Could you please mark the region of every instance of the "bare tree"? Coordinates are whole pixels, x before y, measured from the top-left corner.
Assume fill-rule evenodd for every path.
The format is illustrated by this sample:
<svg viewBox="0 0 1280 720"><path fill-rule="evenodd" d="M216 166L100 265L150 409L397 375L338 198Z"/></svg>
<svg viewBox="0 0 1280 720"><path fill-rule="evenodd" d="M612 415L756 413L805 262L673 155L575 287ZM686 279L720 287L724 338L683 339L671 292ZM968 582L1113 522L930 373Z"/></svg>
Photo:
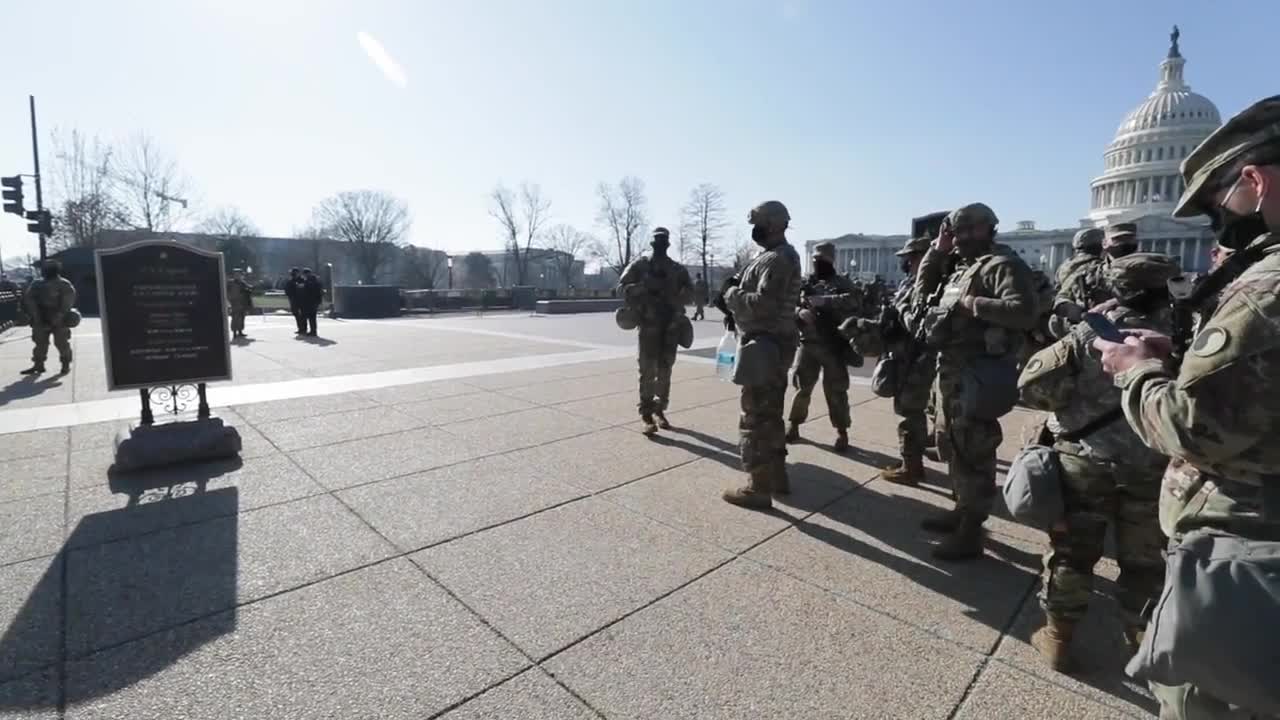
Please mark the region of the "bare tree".
<svg viewBox="0 0 1280 720"><path fill-rule="evenodd" d="M157 232L168 232L184 220L189 209L188 199L189 183L180 173L174 160L163 152L149 135L139 133L132 136L123 146L113 167L114 193L119 202L127 223L133 228Z"/></svg>
<svg viewBox="0 0 1280 720"><path fill-rule="evenodd" d="M218 208L204 218L197 226L198 232L225 237L250 237L259 235L260 231L257 227L245 214L235 207L223 206Z"/></svg>
<svg viewBox="0 0 1280 720"><path fill-rule="evenodd" d="M563 284L567 288L572 279L574 263L580 260L582 255L596 242L589 234L582 232L567 224L559 224L551 228L546 234L546 244L548 250L556 251L554 263Z"/></svg>
<svg viewBox="0 0 1280 720"><path fill-rule="evenodd" d="M702 183L691 190L689 199L682 211L681 234L682 240L687 233L692 243L691 252L695 255L702 269L703 278L708 277L709 257L715 254L727 226L724 192L714 184Z"/></svg>
<svg viewBox="0 0 1280 720"><path fill-rule="evenodd" d="M754 242L746 241L739 239L733 253L733 272L736 274L741 273L745 268L756 256L761 249Z"/></svg>
<svg viewBox="0 0 1280 720"><path fill-rule="evenodd" d="M369 190L340 192L321 202L313 213L313 227L320 228L333 239L348 243L347 251L365 283L374 283L384 267L397 257L411 224L407 203L385 192Z"/></svg>
<svg viewBox="0 0 1280 720"><path fill-rule="evenodd" d="M631 175L622 179L616 188L602 182L596 187L600 203L596 221L609 232L610 237L605 241L598 242L594 250L595 254L620 274L633 259L635 240L648 224L647 205L643 181Z"/></svg>
<svg viewBox="0 0 1280 720"><path fill-rule="evenodd" d="M55 231L51 244L54 249L95 246L101 231L124 227L126 223L120 204L112 192L113 150L96 136L90 140L76 129L64 134L54 131L53 136L54 160L51 173L52 207Z"/></svg>
<svg viewBox="0 0 1280 720"><path fill-rule="evenodd" d="M413 289L434 289L447 268L448 255L442 251L411 245L403 247L401 281L407 287Z"/></svg>
<svg viewBox="0 0 1280 720"><path fill-rule="evenodd" d="M528 273L529 253L533 243L549 216L550 200L543 197L539 185L525 182L521 185L519 197L513 192L500 183L491 192L489 214L498 221L503 233L505 247L509 260L504 264L502 281L505 286L510 279L507 268L515 269L514 285L525 285Z"/></svg>

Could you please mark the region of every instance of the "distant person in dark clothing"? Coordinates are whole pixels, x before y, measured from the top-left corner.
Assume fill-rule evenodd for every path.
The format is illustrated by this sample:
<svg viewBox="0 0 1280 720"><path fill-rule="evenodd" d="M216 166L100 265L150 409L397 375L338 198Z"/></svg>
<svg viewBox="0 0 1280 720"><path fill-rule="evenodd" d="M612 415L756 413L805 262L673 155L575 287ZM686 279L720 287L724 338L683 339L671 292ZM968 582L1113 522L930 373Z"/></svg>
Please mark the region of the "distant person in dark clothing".
<svg viewBox="0 0 1280 720"><path fill-rule="evenodd" d="M317 316L318 310L323 301L324 289L319 279L310 268L305 268L302 273L302 281L299 292L299 301L302 317L299 325L304 327L304 334L315 337L317 333Z"/></svg>
<svg viewBox="0 0 1280 720"><path fill-rule="evenodd" d="M301 335L306 333L305 321L302 312L301 293L303 285L303 280L299 268L292 266L288 280L285 283L284 291L289 301L290 312L294 317L297 328L296 334Z"/></svg>

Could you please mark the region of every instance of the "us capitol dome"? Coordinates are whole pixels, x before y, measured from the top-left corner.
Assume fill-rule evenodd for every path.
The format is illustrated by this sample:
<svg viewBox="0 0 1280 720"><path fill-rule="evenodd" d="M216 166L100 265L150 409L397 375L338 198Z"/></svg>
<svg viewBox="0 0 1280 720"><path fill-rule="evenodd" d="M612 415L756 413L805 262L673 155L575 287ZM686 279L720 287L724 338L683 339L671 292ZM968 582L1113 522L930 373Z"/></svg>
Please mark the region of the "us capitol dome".
<svg viewBox="0 0 1280 720"><path fill-rule="evenodd" d="M1092 181L1089 219L1099 225L1128 220L1145 215L1170 215L1184 187L1179 171L1181 160L1221 124L1220 112L1209 99L1192 91L1184 79L1184 60L1178 46L1179 32L1175 26L1167 56L1161 63L1159 79L1154 91L1124 118L1104 154L1104 172Z"/></svg>
<svg viewBox="0 0 1280 720"><path fill-rule="evenodd" d="M1193 92L1184 79L1185 62L1179 47L1180 31L1174 26L1166 56L1160 63L1156 88L1125 117L1103 153L1103 172L1089 183L1090 199L1087 216L1080 220L1080 227L1102 227L1121 222L1135 223L1141 251L1166 253L1179 259L1185 272L1203 272L1210 267L1209 253L1216 243L1205 218L1174 219L1171 214L1184 186L1180 174L1180 161L1221 124L1220 112L1208 98ZM853 233L830 239L837 247L837 269L865 279L880 275L893 284L903 278L894 252L902 246L906 235L872 235ZM1052 276L1060 264L1073 255L1071 241L1078 228L1038 229L1032 220L1001 223L999 238L1034 268ZM806 244L805 263L820 240L810 240ZM1008 221L1009 210L995 206L997 214Z"/></svg>

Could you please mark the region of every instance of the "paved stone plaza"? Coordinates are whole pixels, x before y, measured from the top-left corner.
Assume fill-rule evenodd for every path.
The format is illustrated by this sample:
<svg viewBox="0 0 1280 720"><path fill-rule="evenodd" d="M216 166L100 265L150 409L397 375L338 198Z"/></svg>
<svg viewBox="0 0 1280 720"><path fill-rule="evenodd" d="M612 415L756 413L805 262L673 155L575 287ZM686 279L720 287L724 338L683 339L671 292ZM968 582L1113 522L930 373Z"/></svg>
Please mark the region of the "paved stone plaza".
<svg viewBox="0 0 1280 720"><path fill-rule="evenodd" d="M1084 670L1075 680L1043 669L1026 640L1040 618L1035 599L1044 535L1004 519L989 520L988 554L980 562L951 566L932 561L932 540L916 529L923 513L949 503L942 466L930 465L930 485L908 490L872 479L895 456L895 415L858 380L851 391L854 449L837 456L820 391L803 441L789 456L794 494L765 515L722 503L720 491L741 481L736 455L737 388L714 378L709 354L722 333L718 320L697 324L697 341L677 362L670 418L676 429L645 439L636 418L634 335L616 330L610 314L548 317L497 314L379 321L321 321L319 339L295 339L291 318L250 318L250 343L233 346L234 382L209 386L210 402L243 436L242 459L109 478L113 436L137 414L137 392L107 393L98 324L88 319L75 335L75 370L66 378L21 379L31 346L21 329L0 338L0 717L45 718L789 718L1152 718L1153 702L1121 673L1125 658L1115 604L1107 596L1117 567L1105 559L1095 605L1076 643ZM1026 413L1005 418L1004 462L1013 456Z"/></svg>

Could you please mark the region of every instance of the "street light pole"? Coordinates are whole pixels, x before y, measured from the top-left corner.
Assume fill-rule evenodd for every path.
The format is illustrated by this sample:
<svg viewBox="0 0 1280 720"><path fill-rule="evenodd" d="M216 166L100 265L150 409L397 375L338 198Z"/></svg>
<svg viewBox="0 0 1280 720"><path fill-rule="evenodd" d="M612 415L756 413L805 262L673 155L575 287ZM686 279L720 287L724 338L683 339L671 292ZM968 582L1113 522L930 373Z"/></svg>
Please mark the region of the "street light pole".
<svg viewBox="0 0 1280 720"><path fill-rule="evenodd" d="M32 143L34 176L36 195L36 211L41 216L43 210L41 177L39 160L38 141L34 95L29 95L30 120ZM42 264L47 259L47 237L43 232L39 234L39 245L40 257Z"/></svg>
<svg viewBox="0 0 1280 720"><path fill-rule="evenodd" d="M454 259L452 255L447 255L446 262L448 270L448 289L453 290L453 271Z"/></svg>

